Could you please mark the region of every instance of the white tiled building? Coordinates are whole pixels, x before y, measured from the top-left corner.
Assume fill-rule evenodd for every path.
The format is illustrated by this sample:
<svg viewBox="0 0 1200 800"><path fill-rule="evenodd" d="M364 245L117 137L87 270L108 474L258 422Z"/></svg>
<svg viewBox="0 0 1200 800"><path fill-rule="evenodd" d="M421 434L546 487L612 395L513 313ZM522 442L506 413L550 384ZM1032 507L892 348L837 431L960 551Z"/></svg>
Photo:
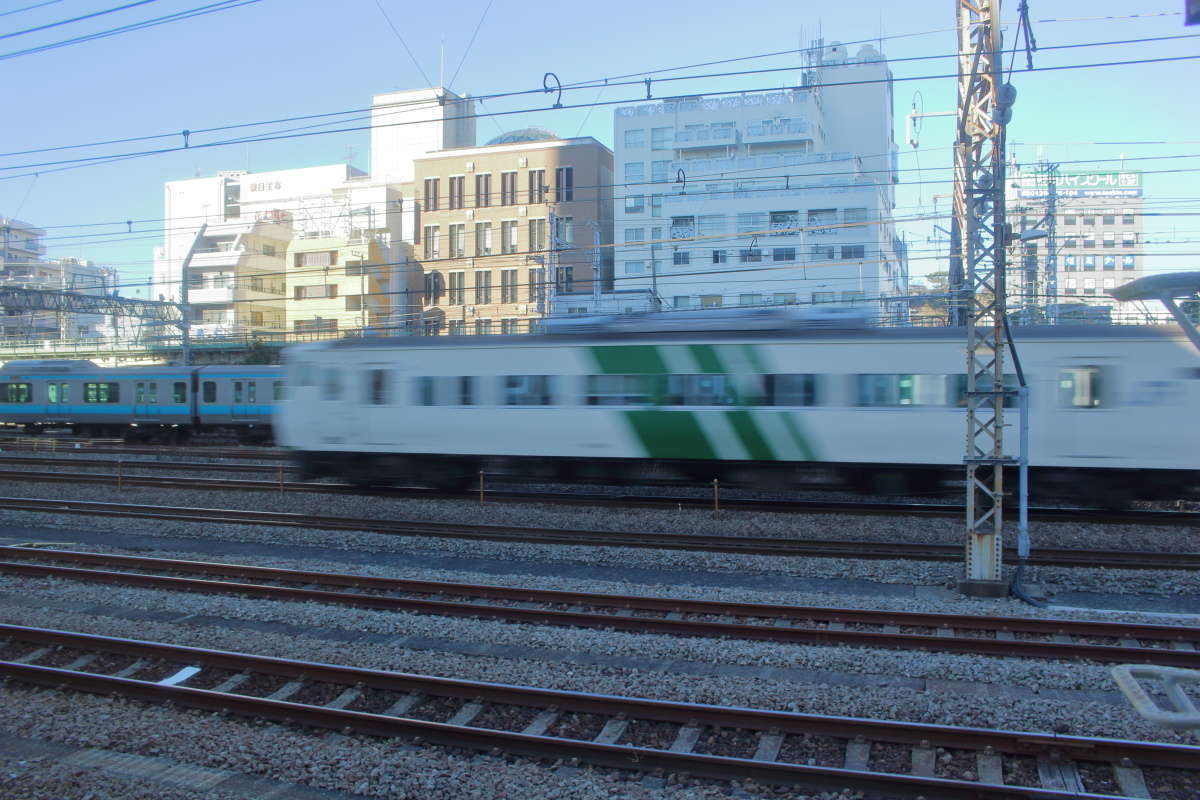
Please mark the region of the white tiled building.
<svg viewBox="0 0 1200 800"><path fill-rule="evenodd" d="M881 313L903 313L899 303L889 305L886 298L907 293L907 259L893 224L896 148L893 140L891 74L883 57L869 45L851 58L836 44L811 57L800 87L782 92L715 97L689 97L618 108L614 114L615 212L614 292L603 297L600 310L683 308L792 303L857 302L874 304Z"/></svg>

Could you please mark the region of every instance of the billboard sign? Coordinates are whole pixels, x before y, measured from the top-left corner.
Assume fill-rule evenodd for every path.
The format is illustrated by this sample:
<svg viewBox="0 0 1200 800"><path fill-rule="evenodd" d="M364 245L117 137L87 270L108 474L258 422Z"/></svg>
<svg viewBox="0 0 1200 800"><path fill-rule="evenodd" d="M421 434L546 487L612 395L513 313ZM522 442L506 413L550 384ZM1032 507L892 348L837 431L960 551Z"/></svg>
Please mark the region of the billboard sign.
<svg viewBox="0 0 1200 800"><path fill-rule="evenodd" d="M1056 176L1056 194L1061 198L1133 198L1142 196L1142 173L1123 171L1115 172L1079 172L1059 171ZM1047 194L1047 176L1045 171L1022 175L1018 180L1018 198L1044 198Z"/></svg>

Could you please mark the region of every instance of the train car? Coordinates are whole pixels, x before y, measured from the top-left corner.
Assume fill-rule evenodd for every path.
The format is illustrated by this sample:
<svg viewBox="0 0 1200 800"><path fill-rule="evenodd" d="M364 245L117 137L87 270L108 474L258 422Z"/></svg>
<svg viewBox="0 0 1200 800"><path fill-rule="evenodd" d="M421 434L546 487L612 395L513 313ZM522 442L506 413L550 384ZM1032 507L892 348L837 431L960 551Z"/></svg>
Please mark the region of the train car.
<svg viewBox="0 0 1200 800"><path fill-rule="evenodd" d="M286 353L287 396L275 425L279 442L293 449L306 476L336 475L359 482L404 481L447 486L465 483L480 470L538 476L631 477L650 467L692 477L761 485L792 485L818 467L870 491L929 490L945 479L961 478L964 435L963 333L955 329L893 329L682 332L625 325L619 333L553 334L533 337L423 337L343 340L295 346ZM1181 334L1158 328L1061 326L1014 329L1030 390L1033 482L1042 492L1097 497L1181 497L1197 491L1200 444L1193 412L1200 404L1200 358ZM1016 425L1016 408L1006 422Z"/></svg>
<svg viewBox="0 0 1200 800"><path fill-rule="evenodd" d="M84 360L17 360L6 363L0 371L0 422L21 426L24 431L34 434L53 429L67 430L76 435L124 438L131 441L184 441L199 438L229 438L247 442L270 442L275 400L282 394L282 378L278 367L204 367L161 366L106 368Z"/></svg>

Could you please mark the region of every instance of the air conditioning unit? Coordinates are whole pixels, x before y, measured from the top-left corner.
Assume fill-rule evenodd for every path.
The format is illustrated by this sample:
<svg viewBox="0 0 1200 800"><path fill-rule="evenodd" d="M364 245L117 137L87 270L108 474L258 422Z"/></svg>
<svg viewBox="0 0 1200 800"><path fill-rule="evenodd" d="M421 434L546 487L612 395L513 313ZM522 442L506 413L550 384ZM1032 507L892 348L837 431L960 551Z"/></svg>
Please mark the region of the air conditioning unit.
<svg viewBox="0 0 1200 800"><path fill-rule="evenodd" d="M526 216L528 212L527 206L520 206L518 210L519 216Z"/></svg>
<svg viewBox="0 0 1200 800"><path fill-rule="evenodd" d="M520 157L518 160L518 167L524 168L528 166L528 159L525 157Z"/></svg>
<svg viewBox="0 0 1200 800"><path fill-rule="evenodd" d="M528 309L527 304L519 304L517 308L518 313L527 313Z"/></svg>
<svg viewBox="0 0 1200 800"><path fill-rule="evenodd" d="M466 309L466 313L473 316L475 313L475 307L473 306L467 306Z"/></svg>
<svg viewBox="0 0 1200 800"><path fill-rule="evenodd" d="M475 167L475 163L472 161L466 162L465 172L472 172Z"/></svg>
<svg viewBox="0 0 1200 800"><path fill-rule="evenodd" d="M473 220L475 217L475 211L472 209L468 209L466 212L467 219Z"/></svg>

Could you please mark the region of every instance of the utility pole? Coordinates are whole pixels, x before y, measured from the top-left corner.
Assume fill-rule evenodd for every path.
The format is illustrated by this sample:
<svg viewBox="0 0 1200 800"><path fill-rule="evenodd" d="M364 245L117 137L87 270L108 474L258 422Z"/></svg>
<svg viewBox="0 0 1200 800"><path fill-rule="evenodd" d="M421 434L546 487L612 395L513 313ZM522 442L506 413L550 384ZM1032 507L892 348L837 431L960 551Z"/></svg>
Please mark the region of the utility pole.
<svg viewBox="0 0 1200 800"><path fill-rule="evenodd" d="M180 274L181 283L180 292L180 306L181 318L180 322L181 338L181 359L184 366L190 365L190 325L191 309L189 301L189 277L188 272L191 261L206 231L208 222L204 222L200 227L181 265Z"/></svg>
<svg viewBox="0 0 1200 800"><path fill-rule="evenodd" d="M1043 162L1045 179L1047 186L1046 213L1047 251L1045 263L1045 290L1044 294L1048 323L1057 325L1058 307L1056 222L1057 218L1057 189L1058 163Z"/></svg>
<svg viewBox="0 0 1200 800"><path fill-rule="evenodd" d="M1005 253L1008 242L1005 201L1005 129L1014 95L1011 87L1002 84L1000 0L957 0L958 66L958 121L954 157L954 219L957 226L957 253L963 263L966 328L966 525L965 574L959 590L974 596L1005 596L1008 588L1002 580L1003 466L1014 461L1004 456L1003 447L1005 277Z"/></svg>
<svg viewBox="0 0 1200 800"><path fill-rule="evenodd" d="M546 286L544 293L546 300L546 306L545 317L553 316L556 298L557 282L557 273L558 259L557 255L559 239L558 234L558 218L552 206L548 206L548 242L549 248L547 254L544 279Z"/></svg>

